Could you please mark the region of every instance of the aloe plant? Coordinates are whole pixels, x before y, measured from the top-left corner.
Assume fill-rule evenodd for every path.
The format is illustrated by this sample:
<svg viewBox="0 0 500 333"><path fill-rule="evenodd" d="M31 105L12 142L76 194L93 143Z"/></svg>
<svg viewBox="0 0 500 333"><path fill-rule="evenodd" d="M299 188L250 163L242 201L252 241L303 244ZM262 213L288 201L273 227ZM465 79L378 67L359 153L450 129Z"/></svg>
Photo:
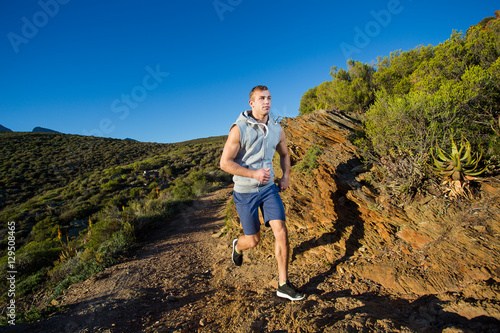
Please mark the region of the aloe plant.
<svg viewBox="0 0 500 333"><path fill-rule="evenodd" d="M451 141L451 153L447 154L436 144L435 148L430 150L434 166L433 168L436 174L444 178L444 183L451 183L451 195L465 195L466 187L470 181L484 172L488 166L481 169L478 166L482 156L482 150L478 153L473 154L471 146L467 139L462 138L459 150L453 138ZM437 157L433 154L435 149Z"/></svg>

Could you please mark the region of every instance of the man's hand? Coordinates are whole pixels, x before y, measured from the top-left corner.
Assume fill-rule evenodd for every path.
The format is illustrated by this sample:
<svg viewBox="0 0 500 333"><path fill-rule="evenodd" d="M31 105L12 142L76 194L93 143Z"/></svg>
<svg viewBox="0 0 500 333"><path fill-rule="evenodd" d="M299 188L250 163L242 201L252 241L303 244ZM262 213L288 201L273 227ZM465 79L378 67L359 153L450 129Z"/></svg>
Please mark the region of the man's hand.
<svg viewBox="0 0 500 333"><path fill-rule="evenodd" d="M266 183L270 180L270 168L265 168L267 169L262 169L254 170L253 178L259 181L259 182Z"/></svg>
<svg viewBox="0 0 500 333"><path fill-rule="evenodd" d="M287 187L288 189L289 183L289 178L287 177L283 177L278 180L278 187L280 191L281 192L283 192Z"/></svg>

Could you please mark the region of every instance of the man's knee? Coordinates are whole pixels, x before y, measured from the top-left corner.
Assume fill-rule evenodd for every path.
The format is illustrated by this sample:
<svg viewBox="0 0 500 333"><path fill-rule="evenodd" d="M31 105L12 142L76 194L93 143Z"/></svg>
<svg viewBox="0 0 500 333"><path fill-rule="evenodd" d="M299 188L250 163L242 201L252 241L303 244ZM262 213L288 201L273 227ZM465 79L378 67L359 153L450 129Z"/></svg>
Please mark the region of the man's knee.
<svg viewBox="0 0 500 333"><path fill-rule="evenodd" d="M260 240L260 233L258 233L253 235L247 236L246 235L247 239L247 243L250 248L256 247Z"/></svg>
<svg viewBox="0 0 500 333"><path fill-rule="evenodd" d="M288 238L287 230L286 226L285 221L279 220L274 220L276 221L271 221L270 223L273 229L273 231L276 241L281 241L286 242Z"/></svg>

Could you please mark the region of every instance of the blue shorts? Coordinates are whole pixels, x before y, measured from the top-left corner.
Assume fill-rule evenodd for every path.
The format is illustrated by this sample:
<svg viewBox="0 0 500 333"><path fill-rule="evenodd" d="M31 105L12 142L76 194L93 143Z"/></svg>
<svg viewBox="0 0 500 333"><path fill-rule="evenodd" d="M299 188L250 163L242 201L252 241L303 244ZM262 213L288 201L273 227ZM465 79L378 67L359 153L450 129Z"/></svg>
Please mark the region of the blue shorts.
<svg viewBox="0 0 500 333"><path fill-rule="evenodd" d="M260 231L259 208L260 207L264 220L266 226L269 227L269 221L274 220L281 220L285 221L285 213L282 200L279 194L279 190L277 186L273 184L259 192L251 193L243 193L233 192L233 196L236 207L243 229L245 235L254 235Z"/></svg>

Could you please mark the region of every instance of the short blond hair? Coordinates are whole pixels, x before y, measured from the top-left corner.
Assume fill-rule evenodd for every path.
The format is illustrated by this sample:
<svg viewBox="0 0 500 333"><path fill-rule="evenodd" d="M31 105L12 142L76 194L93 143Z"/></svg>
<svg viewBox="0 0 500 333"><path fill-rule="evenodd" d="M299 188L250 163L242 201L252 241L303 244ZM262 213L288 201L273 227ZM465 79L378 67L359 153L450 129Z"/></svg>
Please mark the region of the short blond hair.
<svg viewBox="0 0 500 333"><path fill-rule="evenodd" d="M249 96L250 100L252 100L254 96L254 94L258 91L268 91L269 89L268 90L267 86L262 85L258 85L251 89Z"/></svg>

